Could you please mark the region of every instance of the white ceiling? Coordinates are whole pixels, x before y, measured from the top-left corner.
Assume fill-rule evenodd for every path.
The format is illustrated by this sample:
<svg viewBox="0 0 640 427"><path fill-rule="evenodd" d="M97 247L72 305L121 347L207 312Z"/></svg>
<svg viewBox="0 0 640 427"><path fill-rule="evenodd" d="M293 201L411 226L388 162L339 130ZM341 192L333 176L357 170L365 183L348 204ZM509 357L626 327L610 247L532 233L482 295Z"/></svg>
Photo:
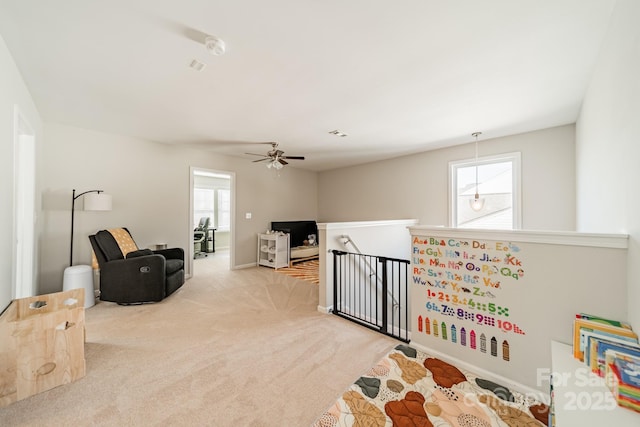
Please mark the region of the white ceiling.
<svg viewBox="0 0 640 427"><path fill-rule="evenodd" d="M242 156L245 151L264 153L270 146L246 144L276 140L286 155L306 155L305 161L292 161L298 168L324 170L474 141L470 133L482 130L481 140L575 122L615 0L117 0L103 1L71 0L0 0L0 31L25 80L44 120L175 144L194 144L209 150ZM207 33L223 38L228 49L224 56L213 56L203 47ZM194 58L208 65L200 73L188 67ZM335 128L349 135L342 138L328 134Z"/></svg>

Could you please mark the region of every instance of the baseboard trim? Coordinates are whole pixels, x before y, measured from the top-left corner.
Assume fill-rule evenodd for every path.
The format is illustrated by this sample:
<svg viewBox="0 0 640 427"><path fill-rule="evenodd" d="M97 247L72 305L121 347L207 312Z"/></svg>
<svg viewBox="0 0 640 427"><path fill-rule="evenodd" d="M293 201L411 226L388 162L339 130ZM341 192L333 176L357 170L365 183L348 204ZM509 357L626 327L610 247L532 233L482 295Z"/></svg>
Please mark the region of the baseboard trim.
<svg viewBox="0 0 640 427"><path fill-rule="evenodd" d="M549 394L537 389L535 389L497 374L464 361L433 349L411 342L410 345L428 354L439 358L452 365L460 367L489 380L507 387L512 390L522 393L548 405L550 404L550 398Z"/></svg>
<svg viewBox="0 0 640 427"><path fill-rule="evenodd" d="M327 307L318 305L317 308L318 311L324 314L328 314L332 312L333 308L333 306L329 306Z"/></svg>
<svg viewBox="0 0 640 427"><path fill-rule="evenodd" d="M232 270L236 270L250 268L255 267L258 265L255 261L254 263L243 264L241 265L237 265L232 268Z"/></svg>

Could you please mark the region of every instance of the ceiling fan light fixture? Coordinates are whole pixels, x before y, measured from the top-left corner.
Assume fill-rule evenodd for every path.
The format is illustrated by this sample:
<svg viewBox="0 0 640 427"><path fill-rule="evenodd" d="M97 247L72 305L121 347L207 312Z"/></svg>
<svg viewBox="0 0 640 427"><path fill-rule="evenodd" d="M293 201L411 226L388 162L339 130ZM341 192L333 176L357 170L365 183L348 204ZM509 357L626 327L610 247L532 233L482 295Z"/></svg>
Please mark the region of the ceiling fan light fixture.
<svg viewBox="0 0 640 427"><path fill-rule="evenodd" d="M272 147L266 154L245 153L245 154L255 156L261 157L261 159L255 160L252 162L261 162L266 161L266 167L269 169L275 169L279 171L290 163L286 160L303 160L306 158L303 156L288 156L284 155L284 151L278 149L278 143L274 142L269 142Z"/></svg>
<svg viewBox="0 0 640 427"><path fill-rule="evenodd" d="M280 170L285 166L276 159L273 160L267 163L267 168L270 169Z"/></svg>

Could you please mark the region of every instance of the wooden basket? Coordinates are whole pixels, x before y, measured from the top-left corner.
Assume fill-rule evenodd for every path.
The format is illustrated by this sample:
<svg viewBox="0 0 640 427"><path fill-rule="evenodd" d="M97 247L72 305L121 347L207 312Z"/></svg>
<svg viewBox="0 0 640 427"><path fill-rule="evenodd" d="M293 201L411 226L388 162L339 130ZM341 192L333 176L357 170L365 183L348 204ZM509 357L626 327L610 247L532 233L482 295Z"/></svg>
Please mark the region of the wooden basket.
<svg viewBox="0 0 640 427"><path fill-rule="evenodd" d="M16 401L70 382L75 381L85 376L84 342L85 338L84 297L84 289L73 289L68 291L14 300L0 316L0 407L6 406Z"/></svg>

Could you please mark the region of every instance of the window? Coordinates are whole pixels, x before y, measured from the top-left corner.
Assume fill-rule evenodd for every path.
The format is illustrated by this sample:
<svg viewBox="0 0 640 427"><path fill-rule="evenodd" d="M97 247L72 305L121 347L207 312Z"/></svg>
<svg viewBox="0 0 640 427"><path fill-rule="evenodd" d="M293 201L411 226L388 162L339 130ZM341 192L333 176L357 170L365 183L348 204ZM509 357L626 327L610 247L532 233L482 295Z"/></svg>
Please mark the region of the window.
<svg viewBox="0 0 640 427"><path fill-rule="evenodd" d="M195 229L199 223L200 219L204 217L210 217L210 227L215 227L215 208L214 204L215 190L204 188L194 188L194 207L193 216L194 223L193 228Z"/></svg>
<svg viewBox="0 0 640 427"><path fill-rule="evenodd" d="M511 153L502 155L479 158L477 164L475 159L462 161L450 162L450 198L451 226L461 228L498 229L519 229L521 225L520 198L520 153ZM477 188L480 198L484 199L484 206L478 211L473 210L470 203L474 198L476 191L476 167L478 179Z"/></svg>
<svg viewBox="0 0 640 427"><path fill-rule="evenodd" d="M210 227L215 228L219 231L229 231L230 227L231 209L231 194L229 189L215 188L217 189L205 188L194 188L194 229L198 224L201 217L210 217Z"/></svg>
<svg viewBox="0 0 640 427"><path fill-rule="evenodd" d="M231 207L230 190L226 189L217 189L217 226L218 230L224 230L228 231L230 229Z"/></svg>

